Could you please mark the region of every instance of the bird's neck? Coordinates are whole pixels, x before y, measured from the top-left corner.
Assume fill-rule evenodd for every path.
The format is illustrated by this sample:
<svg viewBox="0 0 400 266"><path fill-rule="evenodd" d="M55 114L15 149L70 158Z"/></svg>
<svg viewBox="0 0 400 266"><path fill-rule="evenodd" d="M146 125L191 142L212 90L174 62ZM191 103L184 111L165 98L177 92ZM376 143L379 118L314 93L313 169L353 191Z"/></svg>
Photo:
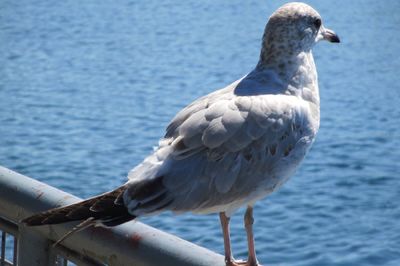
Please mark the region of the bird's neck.
<svg viewBox="0 0 400 266"><path fill-rule="evenodd" d="M311 50L308 51L280 53L274 53L274 51L262 51L259 62L258 63L256 69L263 70L270 70L274 71L284 85L283 92L286 94L295 95L303 98L303 99L316 104L319 106L319 100L318 81L316 69L313 57Z"/></svg>
<svg viewBox="0 0 400 266"><path fill-rule="evenodd" d="M257 72L261 73L266 72L274 72L277 77L280 81L281 86L280 90L282 94L293 95L298 97L307 102L314 120L319 122L320 114L320 103L317 72L311 50L308 51L303 51L298 53L286 54L283 53L279 56L266 56L261 54L259 63L256 68ZM315 128L319 128L317 124Z"/></svg>

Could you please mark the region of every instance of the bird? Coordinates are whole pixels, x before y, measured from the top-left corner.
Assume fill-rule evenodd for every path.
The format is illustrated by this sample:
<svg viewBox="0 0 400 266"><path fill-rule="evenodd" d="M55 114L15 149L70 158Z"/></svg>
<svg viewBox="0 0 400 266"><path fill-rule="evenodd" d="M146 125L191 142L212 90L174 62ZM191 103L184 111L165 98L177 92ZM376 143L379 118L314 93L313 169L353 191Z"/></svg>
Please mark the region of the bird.
<svg viewBox="0 0 400 266"><path fill-rule="evenodd" d="M311 48L322 39L332 43L339 43L340 39L334 31L324 27L320 14L309 5L299 2L292 2L279 7L269 18L262 36L260 58L254 69L245 76L225 87L196 100L178 112L166 128L166 132L153 152L128 173L128 181L116 189L68 206L57 208L35 214L21 221L28 226L65 223L71 221L82 221L69 234L91 226L99 225L112 227L145 216L158 214L162 212L206 214L215 213L219 215L224 243L225 262L227 266L245 265L250 266L260 265L257 259L253 233L253 207L255 203L281 187L293 174L303 160L314 141L320 125L320 101L317 72ZM244 215L244 225L247 236L248 256L246 261L234 260L231 249L229 223L234 212L243 206L247 208Z"/></svg>

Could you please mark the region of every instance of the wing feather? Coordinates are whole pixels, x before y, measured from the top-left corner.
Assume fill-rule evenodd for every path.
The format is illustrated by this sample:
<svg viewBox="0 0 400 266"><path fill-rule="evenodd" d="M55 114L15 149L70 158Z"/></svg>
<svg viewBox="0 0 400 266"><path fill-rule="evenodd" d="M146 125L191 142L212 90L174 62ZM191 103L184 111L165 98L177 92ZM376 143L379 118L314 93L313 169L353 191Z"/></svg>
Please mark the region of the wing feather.
<svg viewBox="0 0 400 266"><path fill-rule="evenodd" d="M134 201L128 208L137 210L134 214L143 214L164 208L179 212L181 211L201 209L211 206L215 206L245 197L254 190L254 182L248 176L253 173L261 178L268 169L272 169L277 161L289 155L299 136L290 132L294 129L293 120L302 123L301 119L304 106L297 101L302 101L295 96L272 94L250 95L235 95L233 85L227 88L208 95L196 101L182 111L176 116L168 127L165 139L161 141L159 149L131 174L129 178L133 180L141 178L136 177L136 173L148 173L152 175L146 178L155 178L162 175L163 179L163 185L168 196L161 190L153 195L141 200L142 208L138 207Z"/></svg>

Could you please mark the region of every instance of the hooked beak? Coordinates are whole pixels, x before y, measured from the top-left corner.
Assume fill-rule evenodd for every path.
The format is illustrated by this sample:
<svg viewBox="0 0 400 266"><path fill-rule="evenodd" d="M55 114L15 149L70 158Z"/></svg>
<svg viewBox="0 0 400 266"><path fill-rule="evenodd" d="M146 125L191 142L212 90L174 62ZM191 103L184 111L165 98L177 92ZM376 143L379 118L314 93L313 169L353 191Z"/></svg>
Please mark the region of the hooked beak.
<svg viewBox="0 0 400 266"><path fill-rule="evenodd" d="M340 40L337 34L333 31L332 30L321 27L321 31L322 39L325 40L326 40L332 43L340 43Z"/></svg>

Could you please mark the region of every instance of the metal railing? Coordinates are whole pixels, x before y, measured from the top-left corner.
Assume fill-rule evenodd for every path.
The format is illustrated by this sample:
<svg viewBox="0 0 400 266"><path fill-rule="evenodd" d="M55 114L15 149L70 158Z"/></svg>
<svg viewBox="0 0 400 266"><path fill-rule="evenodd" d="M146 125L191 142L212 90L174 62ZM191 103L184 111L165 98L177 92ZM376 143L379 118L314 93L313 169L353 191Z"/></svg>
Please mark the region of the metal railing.
<svg viewBox="0 0 400 266"><path fill-rule="evenodd" d="M41 266L60 265L65 266L72 262L78 265L147 266L154 265L177 266L181 265L212 266L225 266L223 256L169 234L135 221L112 228L94 227L86 229L73 235L54 248L53 243L73 227L76 223L34 227L26 227L19 223L20 220L34 213L52 208L74 203L81 199L35 180L0 166L0 233L1 237L0 256L0 266L16 265L21 266ZM7 249L11 255L12 259L6 260Z"/></svg>

